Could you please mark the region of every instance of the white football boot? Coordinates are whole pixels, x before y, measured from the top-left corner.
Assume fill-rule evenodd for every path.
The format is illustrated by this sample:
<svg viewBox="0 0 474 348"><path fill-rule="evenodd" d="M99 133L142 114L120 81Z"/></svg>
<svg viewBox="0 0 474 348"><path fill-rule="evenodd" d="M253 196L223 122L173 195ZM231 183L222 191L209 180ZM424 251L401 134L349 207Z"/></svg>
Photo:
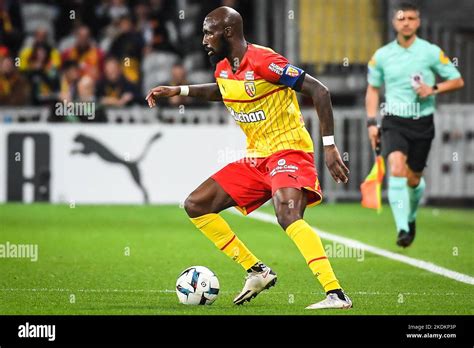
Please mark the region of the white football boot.
<svg viewBox="0 0 474 348"><path fill-rule="evenodd" d="M336 293L329 293L325 299L317 303L308 306L306 309L348 309L352 307L352 303L349 297L344 293L344 296L345 300L341 300Z"/></svg>
<svg viewBox="0 0 474 348"><path fill-rule="evenodd" d="M234 304L239 305L243 304L245 301L249 301L258 295L262 291L268 289L276 284L277 279L277 275L268 267L264 265L261 265L262 271L258 272L254 271L249 272L245 279L244 289L237 295L233 301Z"/></svg>

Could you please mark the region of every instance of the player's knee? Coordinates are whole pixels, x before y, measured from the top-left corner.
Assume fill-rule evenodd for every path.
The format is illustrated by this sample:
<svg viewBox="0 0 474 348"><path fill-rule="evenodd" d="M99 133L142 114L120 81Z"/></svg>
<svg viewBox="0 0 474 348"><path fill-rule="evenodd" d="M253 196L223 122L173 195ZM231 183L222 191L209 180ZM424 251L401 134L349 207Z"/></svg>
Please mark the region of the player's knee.
<svg viewBox="0 0 474 348"><path fill-rule="evenodd" d="M392 161L390 164L390 175L392 176L401 177L405 177L407 176L407 172L405 163L402 161Z"/></svg>
<svg viewBox="0 0 474 348"><path fill-rule="evenodd" d="M389 155L390 174L391 176L402 177L407 177L406 159L405 155L404 155L400 152L394 152Z"/></svg>
<svg viewBox="0 0 474 348"><path fill-rule="evenodd" d="M294 222L298 220L302 219L301 213L296 209L282 209L278 211L277 210L276 215L277 219L280 226L285 230Z"/></svg>
<svg viewBox="0 0 474 348"><path fill-rule="evenodd" d="M199 217L200 216L205 215L205 213L203 210L202 205L198 203L200 202L192 195L194 194L190 194L186 199L184 203L184 208L188 216L191 218Z"/></svg>
<svg viewBox="0 0 474 348"><path fill-rule="evenodd" d="M406 171L403 167L399 166L393 166L395 167L391 167L390 174L391 176L400 177L406 177Z"/></svg>

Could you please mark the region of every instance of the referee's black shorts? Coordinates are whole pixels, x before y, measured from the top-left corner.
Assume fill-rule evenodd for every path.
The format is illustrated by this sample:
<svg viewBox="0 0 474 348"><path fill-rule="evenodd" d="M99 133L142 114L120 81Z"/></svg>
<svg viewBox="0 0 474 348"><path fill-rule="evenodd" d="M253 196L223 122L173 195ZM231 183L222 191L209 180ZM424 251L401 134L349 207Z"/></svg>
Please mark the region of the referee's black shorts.
<svg viewBox="0 0 474 348"><path fill-rule="evenodd" d="M407 163L410 169L415 172L421 172L425 168L432 141L435 135L435 129L433 119L433 115L414 118L407 118L391 115L384 116L382 120L382 152L384 157L387 158L389 154L395 151L400 151L407 156Z"/></svg>

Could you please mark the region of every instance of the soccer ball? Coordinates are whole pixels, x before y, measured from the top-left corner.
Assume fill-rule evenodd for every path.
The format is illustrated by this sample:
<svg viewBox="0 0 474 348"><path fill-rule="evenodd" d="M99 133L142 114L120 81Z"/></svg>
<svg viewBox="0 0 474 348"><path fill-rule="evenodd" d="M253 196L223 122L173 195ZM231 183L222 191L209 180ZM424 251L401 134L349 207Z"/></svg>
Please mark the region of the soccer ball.
<svg viewBox="0 0 474 348"><path fill-rule="evenodd" d="M192 266L183 271L179 276L176 283L176 292L180 303L191 305L211 305L217 298L220 288L217 276L209 269L203 266Z"/></svg>

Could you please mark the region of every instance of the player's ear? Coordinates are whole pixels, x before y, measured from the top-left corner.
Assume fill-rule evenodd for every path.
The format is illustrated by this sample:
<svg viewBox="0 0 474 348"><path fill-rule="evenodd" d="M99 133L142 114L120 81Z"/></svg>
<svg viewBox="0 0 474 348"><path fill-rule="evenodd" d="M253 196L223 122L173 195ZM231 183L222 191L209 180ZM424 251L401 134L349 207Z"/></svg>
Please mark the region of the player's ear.
<svg viewBox="0 0 474 348"><path fill-rule="evenodd" d="M229 27L225 27L224 30L224 37L229 38L232 36L232 27L228 26Z"/></svg>

